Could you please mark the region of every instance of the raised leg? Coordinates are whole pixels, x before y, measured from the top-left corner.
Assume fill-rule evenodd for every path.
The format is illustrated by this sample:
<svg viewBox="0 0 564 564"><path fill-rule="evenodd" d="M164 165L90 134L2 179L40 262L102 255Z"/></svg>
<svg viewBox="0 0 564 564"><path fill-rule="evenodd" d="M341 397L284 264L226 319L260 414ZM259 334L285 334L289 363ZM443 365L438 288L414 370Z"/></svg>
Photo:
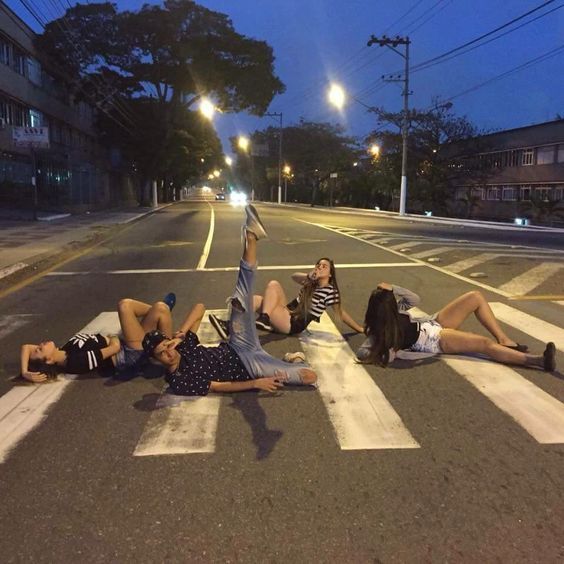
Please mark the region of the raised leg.
<svg viewBox="0 0 564 564"><path fill-rule="evenodd" d="M444 328L453 329L458 329L468 316L473 313L479 321L497 341L500 345L508 345L513 346L517 344L512 340L503 332L488 303L481 292L477 291L472 291L462 295L451 302L439 311L437 320Z"/></svg>
<svg viewBox="0 0 564 564"><path fill-rule="evenodd" d="M158 328L166 334L170 335L172 331L172 320L169 307L163 302L157 302L152 305L133 299L127 298L120 300L118 306L118 313L124 340L129 347L138 350L142 349L141 343L146 332L153 330Z"/></svg>

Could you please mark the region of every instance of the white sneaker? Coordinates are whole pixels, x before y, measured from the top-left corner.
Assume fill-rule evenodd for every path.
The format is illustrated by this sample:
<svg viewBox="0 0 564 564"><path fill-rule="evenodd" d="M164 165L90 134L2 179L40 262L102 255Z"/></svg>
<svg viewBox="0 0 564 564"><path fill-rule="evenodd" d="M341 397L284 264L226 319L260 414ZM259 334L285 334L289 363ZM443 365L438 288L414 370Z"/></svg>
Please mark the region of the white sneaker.
<svg viewBox="0 0 564 564"><path fill-rule="evenodd" d="M257 211L253 205L249 204L245 207L246 215L246 220L245 227L247 231L253 233L257 240L263 239L268 237L266 230L259 216Z"/></svg>
<svg viewBox="0 0 564 564"><path fill-rule="evenodd" d="M296 363L298 362L305 363L306 359L305 355L303 352L299 351L297 352L289 352L284 355L283 360L284 361L290 363Z"/></svg>

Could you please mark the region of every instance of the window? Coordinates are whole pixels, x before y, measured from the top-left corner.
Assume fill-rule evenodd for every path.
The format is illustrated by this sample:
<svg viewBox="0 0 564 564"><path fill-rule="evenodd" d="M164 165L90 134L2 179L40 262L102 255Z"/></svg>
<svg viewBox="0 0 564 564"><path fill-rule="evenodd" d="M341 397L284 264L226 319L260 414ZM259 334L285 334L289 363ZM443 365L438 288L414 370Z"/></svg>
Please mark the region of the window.
<svg viewBox="0 0 564 564"><path fill-rule="evenodd" d="M0 36L0 62L6 65L10 65L10 60L11 44L4 38Z"/></svg>
<svg viewBox="0 0 564 564"><path fill-rule="evenodd" d="M43 124L43 118L42 114L38 111L30 108L29 113L29 122L31 127L41 127Z"/></svg>
<svg viewBox="0 0 564 564"><path fill-rule="evenodd" d="M27 76L31 82L38 86L42 86L42 72L40 63L34 58L28 57L27 60Z"/></svg>
<svg viewBox="0 0 564 564"><path fill-rule="evenodd" d="M543 188L535 188L535 194L536 198L542 201L548 202L550 199L551 188L541 187Z"/></svg>
<svg viewBox="0 0 564 564"><path fill-rule="evenodd" d="M13 124L13 109L11 104L8 99L0 97L0 118L4 119L6 124Z"/></svg>
<svg viewBox="0 0 564 564"><path fill-rule="evenodd" d="M24 52L17 48L18 47L13 47L12 54L13 52L12 63L12 69L23 76L26 76L27 58Z"/></svg>
<svg viewBox="0 0 564 564"><path fill-rule="evenodd" d="M564 161L564 144L562 144L558 146L558 150L557 159L559 163L563 163Z"/></svg>
<svg viewBox="0 0 564 564"><path fill-rule="evenodd" d="M502 200L505 201L517 201L518 199L519 193L519 189L515 187L503 187L502 192Z"/></svg>
<svg viewBox="0 0 564 564"><path fill-rule="evenodd" d="M524 201L530 201L531 197L531 187L529 186L525 186L521 187L521 200Z"/></svg>
<svg viewBox="0 0 564 564"><path fill-rule="evenodd" d="M550 164L554 163L555 150L555 146L550 146L546 147L539 147L537 150L537 164L539 165L546 164Z"/></svg>
<svg viewBox="0 0 564 564"><path fill-rule="evenodd" d="M487 200L493 201L500 200L500 188L498 187L489 187L487 190Z"/></svg>
<svg viewBox="0 0 564 564"><path fill-rule="evenodd" d="M507 166L511 167L515 166L519 166L519 165L521 161L521 151L519 150L510 150L512 151L508 151L507 158Z"/></svg>
<svg viewBox="0 0 564 564"><path fill-rule="evenodd" d="M534 164L534 149L526 149L522 151L522 155L521 164L524 166L526 166Z"/></svg>
<svg viewBox="0 0 564 564"><path fill-rule="evenodd" d="M484 190L481 188L473 188L471 192L471 197L475 197L480 199L481 200L485 199L484 198Z"/></svg>
<svg viewBox="0 0 564 564"><path fill-rule="evenodd" d="M564 189L564 188L560 187L553 189L553 201L561 201L563 197Z"/></svg>

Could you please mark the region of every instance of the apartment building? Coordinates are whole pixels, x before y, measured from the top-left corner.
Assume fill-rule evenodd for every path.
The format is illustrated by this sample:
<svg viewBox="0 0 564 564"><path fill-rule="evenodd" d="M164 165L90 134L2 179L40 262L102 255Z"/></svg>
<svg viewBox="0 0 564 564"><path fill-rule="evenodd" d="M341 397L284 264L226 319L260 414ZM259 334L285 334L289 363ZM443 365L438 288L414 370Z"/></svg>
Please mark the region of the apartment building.
<svg viewBox="0 0 564 564"><path fill-rule="evenodd" d="M452 172L450 180L456 201L472 201L472 216L496 219L511 219L522 216L545 221L558 208L564 209L564 118L553 121L492 133L446 148Z"/></svg>
<svg viewBox="0 0 564 564"><path fill-rule="evenodd" d="M30 149L14 146L13 127L49 127L49 149L35 149L38 202L40 208L78 211L113 206L134 200L134 191L128 176L112 165L108 148L99 143L94 126L93 108L84 102L74 103L65 81L49 61L37 53L33 43L35 34L6 4L0 2L0 205L29 206L32 201L32 157Z"/></svg>

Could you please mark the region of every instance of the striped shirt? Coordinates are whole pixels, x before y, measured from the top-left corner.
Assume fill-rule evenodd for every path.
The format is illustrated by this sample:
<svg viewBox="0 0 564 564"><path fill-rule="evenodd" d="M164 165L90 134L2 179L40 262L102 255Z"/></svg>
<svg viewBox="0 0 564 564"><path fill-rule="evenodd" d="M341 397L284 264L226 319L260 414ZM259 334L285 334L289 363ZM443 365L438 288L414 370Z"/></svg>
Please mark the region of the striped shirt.
<svg viewBox="0 0 564 564"><path fill-rule="evenodd" d="M319 322L321 316L328 306L331 306L340 303L340 297L338 291L331 285L327 285L327 286L316 288L312 294L311 303L308 311L307 322L312 321ZM296 299L287 306L291 309L294 309L298 304L300 302L303 295L303 288L302 290Z"/></svg>
<svg viewBox="0 0 564 564"><path fill-rule="evenodd" d="M78 333L71 338L61 349L65 351L67 355L65 366L65 372L73 374L82 374L98 368L112 368L113 366L111 359L104 359L100 349L106 348L108 345L106 338L100 334L90 334Z"/></svg>

